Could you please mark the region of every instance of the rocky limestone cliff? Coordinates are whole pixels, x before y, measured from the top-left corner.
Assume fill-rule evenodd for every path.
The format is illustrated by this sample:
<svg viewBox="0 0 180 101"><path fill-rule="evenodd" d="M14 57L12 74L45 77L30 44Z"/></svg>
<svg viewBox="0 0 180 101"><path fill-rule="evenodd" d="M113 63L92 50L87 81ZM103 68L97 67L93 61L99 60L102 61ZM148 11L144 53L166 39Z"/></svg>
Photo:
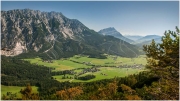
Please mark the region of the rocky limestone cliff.
<svg viewBox="0 0 180 101"><path fill-rule="evenodd" d="M23 9L21 10L17 9L15 10L5 11L1 11L1 46L3 50L1 50L1 54L4 55L9 55L13 56L14 55L18 55L30 49L31 49L37 52L43 47L43 44L38 44L38 41L42 41L43 40L48 42L52 42L58 37L73 39L76 33L77 34L83 33L81 32L87 28L81 23L77 20L73 19L69 19L60 13L54 12L41 12L37 10ZM58 34L61 32L62 36ZM47 49L49 48L48 46Z"/></svg>

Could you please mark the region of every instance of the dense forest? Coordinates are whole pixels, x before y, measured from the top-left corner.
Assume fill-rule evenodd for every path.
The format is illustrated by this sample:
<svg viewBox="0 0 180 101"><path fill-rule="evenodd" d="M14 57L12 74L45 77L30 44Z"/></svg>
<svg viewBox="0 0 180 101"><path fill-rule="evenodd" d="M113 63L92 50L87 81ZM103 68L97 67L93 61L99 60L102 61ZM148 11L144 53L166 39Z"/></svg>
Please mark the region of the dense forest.
<svg viewBox="0 0 180 101"><path fill-rule="evenodd" d="M1 84L8 86L27 86L23 89L19 90L22 95L22 100L39 100L37 99L44 100L178 100L179 98L179 30L176 26L176 32L172 31L167 31L162 38L162 43L156 44L154 40L152 40L152 44L144 46L144 51L146 54L148 63L146 67L149 68L149 71L140 72L139 74L130 75L126 77L114 77L114 79L107 79L90 82L84 83L63 82L59 82L52 78L53 73L51 73L51 69L47 67L34 64L30 64L29 62L21 60L16 58L2 56L1 63ZM39 94L32 93L32 89L31 86L37 86ZM88 75L78 79L87 79L94 78L94 75ZM10 99L17 100L14 98L10 98L6 96L8 95L3 95L1 99L6 100Z"/></svg>

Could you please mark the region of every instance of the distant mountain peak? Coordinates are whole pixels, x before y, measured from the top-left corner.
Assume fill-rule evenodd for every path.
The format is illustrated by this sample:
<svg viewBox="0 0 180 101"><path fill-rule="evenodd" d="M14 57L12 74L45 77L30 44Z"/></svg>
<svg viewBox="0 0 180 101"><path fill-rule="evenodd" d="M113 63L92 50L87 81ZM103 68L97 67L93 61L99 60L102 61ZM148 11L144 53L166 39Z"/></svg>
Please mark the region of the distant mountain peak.
<svg viewBox="0 0 180 101"><path fill-rule="evenodd" d="M122 36L123 35L119 32L113 27L107 27L109 28L105 28L99 31L98 33L104 35L108 35L112 36L117 37L117 38Z"/></svg>
<svg viewBox="0 0 180 101"><path fill-rule="evenodd" d="M117 30L113 27L109 27L107 28L105 29L109 29L108 28L110 29Z"/></svg>
<svg viewBox="0 0 180 101"><path fill-rule="evenodd" d="M103 29L98 32L99 34L106 35L114 36L115 37L125 41L129 43L132 43L134 41L125 37L113 27L109 27L104 29Z"/></svg>
<svg viewBox="0 0 180 101"><path fill-rule="evenodd" d="M118 31L113 27L109 27L107 28L102 29L99 31L111 31L113 30Z"/></svg>

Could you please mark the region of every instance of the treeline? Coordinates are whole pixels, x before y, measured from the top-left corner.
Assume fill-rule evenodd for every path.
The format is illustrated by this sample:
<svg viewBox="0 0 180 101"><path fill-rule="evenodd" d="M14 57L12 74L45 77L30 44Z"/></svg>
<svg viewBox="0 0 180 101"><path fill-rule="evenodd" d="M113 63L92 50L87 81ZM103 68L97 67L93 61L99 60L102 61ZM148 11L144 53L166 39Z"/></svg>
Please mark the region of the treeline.
<svg viewBox="0 0 180 101"><path fill-rule="evenodd" d="M93 79L97 76L93 75L88 75L84 76L81 76L76 79L80 80L88 80Z"/></svg>

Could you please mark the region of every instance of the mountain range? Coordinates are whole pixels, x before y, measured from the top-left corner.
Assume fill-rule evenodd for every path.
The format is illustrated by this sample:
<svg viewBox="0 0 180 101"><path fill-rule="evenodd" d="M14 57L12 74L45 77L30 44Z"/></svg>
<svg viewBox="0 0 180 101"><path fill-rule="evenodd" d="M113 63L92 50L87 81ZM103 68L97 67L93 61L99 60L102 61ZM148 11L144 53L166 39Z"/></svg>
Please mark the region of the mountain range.
<svg viewBox="0 0 180 101"><path fill-rule="evenodd" d="M139 39L138 39L137 43L148 41L151 41L152 39L157 40L161 39L161 36L155 35L148 35L143 37Z"/></svg>
<svg viewBox="0 0 180 101"><path fill-rule="evenodd" d="M134 41L136 41L144 36L134 35L125 35L123 36Z"/></svg>
<svg viewBox="0 0 180 101"><path fill-rule="evenodd" d="M12 56L29 57L33 57L38 56L44 58L58 59L64 57L68 57L72 56L76 54L81 54L88 55L91 57L103 58L103 54L113 54L126 57L135 57L139 53L138 48L134 45L125 42L121 39L116 38L112 36L105 36L99 34L93 30L91 30L79 21L75 19L70 19L66 17L61 13L57 12L42 12L38 10L24 9L14 9L16 10L1 11L1 55Z"/></svg>
<svg viewBox="0 0 180 101"><path fill-rule="evenodd" d="M140 48L142 48L143 45L149 45L152 41L152 39L154 39L156 43L160 43L161 41L161 36L155 35L148 35L144 36L134 35L123 35L119 32L113 27L108 27L110 28L106 28L99 31L98 33L105 36L112 36L116 38L118 38L131 44L133 44L139 47Z"/></svg>
<svg viewBox="0 0 180 101"><path fill-rule="evenodd" d="M142 49L143 47L143 45L149 45L152 41L153 38L156 43L161 43L161 36L155 35L147 35L145 36L140 38L136 40L133 44L137 46Z"/></svg>

